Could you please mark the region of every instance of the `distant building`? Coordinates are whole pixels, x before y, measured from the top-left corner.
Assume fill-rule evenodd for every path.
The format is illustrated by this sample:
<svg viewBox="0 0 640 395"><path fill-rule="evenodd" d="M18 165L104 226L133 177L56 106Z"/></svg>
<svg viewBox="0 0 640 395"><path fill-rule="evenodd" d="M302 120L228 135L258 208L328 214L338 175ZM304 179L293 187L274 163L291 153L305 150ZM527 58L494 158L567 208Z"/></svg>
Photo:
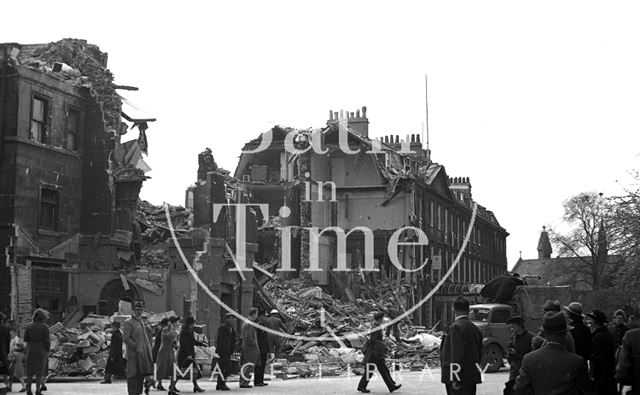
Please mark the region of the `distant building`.
<svg viewBox="0 0 640 395"><path fill-rule="evenodd" d="M520 257L510 272L520 274L522 277L527 278L528 283L533 284L539 284L559 286L566 285L572 286L572 289L579 291L588 291L593 290L592 278L588 264L592 261L592 256L586 256L558 257L552 258L552 248L546 228L544 226L537 245L538 255L538 259L523 259ZM608 285L611 281L616 268L623 262L623 258L618 255L610 255L606 254L606 265L600 280L602 285Z"/></svg>
<svg viewBox="0 0 640 395"><path fill-rule="evenodd" d="M292 266L298 271L310 267L310 234L303 229L313 226L322 229L336 226L347 232L357 227L366 227L373 232L373 258L382 273L375 278L378 283L399 284L398 270L393 269L387 249L389 239L396 230L409 226L421 229L429 238L429 246L399 247L398 258L405 269L416 269L428 258L428 265L418 273L400 276L412 285L399 291L399 300L409 306L427 294L452 265L467 232L474 203L471 194L471 184L468 178L447 176L444 166L431 161L429 150L424 148L419 135L413 134L401 140L398 135L375 139L369 137L367 112L365 107L355 112L331 112L326 127L314 130L300 130L276 126L272 129L273 143L262 152L254 152L261 142L260 137L246 144L235 173L255 203L269 203L269 218L265 218L264 237L272 237L271 230L288 226L292 231ZM471 289L507 271L506 248L507 231L501 226L492 212L478 204L478 213L468 246L461 256L460 262L441 291L415 315L415 319L427 325L450 320L451 302L459 295L472 293ZM327 232L320 235L318 246L321 270L311 275L320 284L356 291L361 285L356 281L344 284L330 269L337 266L337 241L335 232ZM360 231L349 234L346 244L346 258L351 269L362 266L365 259L365 235ZM329 149L327 155L309 151L303 154L295 154L285 150L285 138L292 133L301 150L314 139L321 139L321 144ZM344 153L339 146L339 133L342 127L346 130L349 149L361 151L357 154ZM262 244L260 233L258 239L261 250L257 256L267 259L273 241L266 239ZM400 240L407 241L416 240L416 233L406 232ZM281 217L283 205L287 207L287 216Z"/></svg>

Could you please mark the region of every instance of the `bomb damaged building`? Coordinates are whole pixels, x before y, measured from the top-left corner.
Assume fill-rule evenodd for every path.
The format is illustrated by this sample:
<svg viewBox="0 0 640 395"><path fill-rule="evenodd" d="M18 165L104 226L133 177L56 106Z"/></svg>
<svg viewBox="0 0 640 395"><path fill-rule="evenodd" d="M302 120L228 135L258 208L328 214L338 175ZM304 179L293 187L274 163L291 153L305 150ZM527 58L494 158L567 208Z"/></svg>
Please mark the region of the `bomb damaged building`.
<svg viewBox="0 0 640 395"><path fill-rule="evenodd" d="M0 268L0 308L19 322L28 321L34 307L43 307L52 313L52 323L77 313L90 312L110 314L117 309L118 300L124 294L167 308L166 295L154 285L148 271L141 277L138 269L144 264L143 243L144 228L136 218L139 207L139 193L149 169L141 156L147 152L146 130L155 119L137 108L129 100L137 88L116 85L107 66L107 54L83 40L65 39L54 43L25 45L10 43L0 45Z"/></svg>
<svg viewBox="0 0 640 395"><path fill-rule="evenodd" d="M374 139L369 136L369 122L365 107L355 112L331 112L324 128L301 130L277 126L269 131L272 141L267 146L263 144L264 134L244 146L235 174L246 190L252 202L269 204L269 213L257 235L259 250L255 258L262 265L280 265L288 258L293 272L281 273L280 276L309 276L320 285L328 286L346 299L355 299L362 293L372 295L371 286L387 286L394 294L398 314L413 306L431 291L452 265L468 231L474 204L469 177L448 177L444 166L431 160L431 151L422 145L419 135L413 134L402 139L397 134ZM435 296L413 314L412 320L428 327L440 322L445 324L451 321L451 302L459 295L476 295L483 284L507 271L506 240L508 234L490 210L478 205L476 221L470 234L470 240L451 276ZM401 243L416 243L420 236L415 229L421 230L428 238L428 245L399 245L396 251L389 251L389 241L395 237ZM335 271L342 259L347 261L348 273ZM371 258L377 271L360 271ZM314 259L320 271L307 272ZM341 147L341 132L347 144ZM398 229L414 227L395 235ZM311 227L317 227L320 232L310 233ZM314 145L325 153L309 148Z"/></svg>

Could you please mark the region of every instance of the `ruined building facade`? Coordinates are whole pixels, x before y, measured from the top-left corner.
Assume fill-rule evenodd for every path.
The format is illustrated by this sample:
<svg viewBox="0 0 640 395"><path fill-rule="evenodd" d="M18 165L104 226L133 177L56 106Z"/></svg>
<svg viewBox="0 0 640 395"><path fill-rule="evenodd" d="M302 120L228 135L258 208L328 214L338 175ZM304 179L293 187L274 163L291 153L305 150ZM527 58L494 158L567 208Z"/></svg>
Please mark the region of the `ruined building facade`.
<svg viewBox="0 0 640 395"><path fill-rule="evenodd" d="M354 112L331 112L326 127L314 130L299 130L276 126L271 130L273 141L265 150L258 149L262 140L258 138L245 145L235 173L249 193L253 202L269 204L269 216L258 235L259 244L258 263L281 259L278 248L272 250L269 246L278 241L283 229L291 233L292 267L304 275L304 269L309 267L312 241L307 230L311 226L320 228L339 227L347 233L357 227L366 227L373 232L373 255L378 274L362 274L359 281L355 275L339 275L330 269L336 268L339 251L336 232L322 233L317 244L321 271L310 274L319 284L330 286L347 297L361 289L365 292L368 285L396 290L398 304L403 308L411 307L431 291L452 265L467 233L474 203L469 178L448 176L443 165L433 162L430 151L422 146L419 135L410 135L403 139L396 135L373 139L369 135L367 114L365 108ZM491 279L507 271L506 246L507 231L501 226L492 212L478 204L478 212L468 245L462 255L459 263L438 293L414 313L413 320L428 325L450 322L451 302L459 295L470 295ZM416 269L428 258L428 264L421 270L410 274L396 269L391 263L387 247L391 236L399 229L409 226L421 229L429 239L429 246L399 246L397 256L404 269ZM349 267L355 269L364 265L366 242L363 232L355 231L347 235L346 256ZM319 154L312 150L302 153L293 153L285 148L286 136L292 134L297 149L308 147L314 139L321 139L319 146L329 149L326 154ZM346 131L349 148L359 153L347 153L339 147L341 129ZM400 242L417 241L417 234L408 231L401 235Z"/></svg>
<svg viewBox="0 0 640 395"><path fill-rule="evenodd" d="M83 40L66 39L55 43L30 45L0 44L0 263L0 309L22 323L29 321L33 308L42 307L52 312L51 323L62 319L77 311L111 313L123 292L142 300L140 288L129 278L140 258L140 230L133 219L147 168L140 154L147 149L146 128L154 119L136 113L116 90L112 75L107 69L107 54ZM139 138L125 142L127 133L134 133L137 129Z"/></svg>

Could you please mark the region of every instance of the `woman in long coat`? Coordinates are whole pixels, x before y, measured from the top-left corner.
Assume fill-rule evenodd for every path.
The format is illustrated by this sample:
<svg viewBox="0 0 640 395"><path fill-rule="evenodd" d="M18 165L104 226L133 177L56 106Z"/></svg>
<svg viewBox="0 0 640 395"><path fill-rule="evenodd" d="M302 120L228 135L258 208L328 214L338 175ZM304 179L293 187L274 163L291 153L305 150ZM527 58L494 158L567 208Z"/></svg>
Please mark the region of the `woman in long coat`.
<svg viewBox="0 0 640 395"><path fill-rule="evenodd" d="M195 339L194 329L195 323L194 317L190 316L186 318L181 330L179 337L179 345L180 343L177 359L178 365L182 371L192 365L193 365L193 378L194 392L203 392L204 390L199 387L197 381L198 376L196 371L197 369L195 362L195 346L206 346L206 344Z"/></svg>
<svg viewBox="0 0 640 395"><path fill-rule="evenodd" d="M174 371L175 358L174 349L177 335L176 330L176 320L172 320L162 328L160 335L161 342L156 357L157 364L156 373L156 377L158 381L158 389L161 390L162 386L162 379L170 379L169 394L176 394Z"/></svg>
<svg viewBox="0 0 640 395"><path fill-rule="evenodd" d="M592 375L597 387L597 393L600 395L613 395L617 394L615 375L615 355L616 349L614 335L607 329L607 316L600 310L593 310L593 312L586 315L593 321L591 326L593 330L592 337L592 345L590 359L590 364Z"/></svg>
<svg viewBox="0 0 640 395"><path fill-rule="evenodd" d="M32 381L34 375L36 378L36 395L41 395L41 390L43 383L43 375L47 368L48 364L48 357L50 346L50 338L49 329L46 323L49 314L44 310L39 308L34 311L33 318L33 322L26 329L24 335L24 340L27 344L26 362L27 384L27 393L30 394Z"/></svg>
<svg viewBox="0 0 640 395"><path fill-rule="evenodd" d="M102 383L106 384L111 383L111 376L122 377L125 375L124 369L123 344L122 332L120 330L121 323L115 320L111 325L113 329L111 339L109 355L105 369L105 377Z"/></svg>

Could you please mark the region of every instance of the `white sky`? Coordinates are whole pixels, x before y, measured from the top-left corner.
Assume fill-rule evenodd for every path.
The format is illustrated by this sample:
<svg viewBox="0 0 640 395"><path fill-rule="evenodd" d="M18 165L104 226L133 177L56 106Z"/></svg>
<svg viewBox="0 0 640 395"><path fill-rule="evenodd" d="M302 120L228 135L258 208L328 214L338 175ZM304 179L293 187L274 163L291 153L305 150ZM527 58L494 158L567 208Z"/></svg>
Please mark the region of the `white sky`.
<svg viewBox="0 0 640 395"><path fill-rule="evenodd" d="M420 133L424 115L424 73L428 73L432 159L445 165L448 175L471 177L474 200L494 211L501 224L512 234L507 241L509 266L515 264L520 250L525 258L537 257L536 246L541 225L560 223L563 200L582 191L620 192L616 180L625 180L629 169L640 168L640 123L637 112L640 107L640 2L549 1L521 2L506 1L406 2L313 2L236 1L222 2L74 2L29 1L5 3L0 32L1 41L28 43L56 41L65 37L84 38L109 53L109 65L119 83L140 87L135 102L159 118L149 131L151 179L144 184L142 197L154 203L184 204L184 189L196 179L197 153L210 146L219 165L234 171L242 144L275 124L297 127L323 126L331 109L353 110L367 105L371 136Z"/></svg>

